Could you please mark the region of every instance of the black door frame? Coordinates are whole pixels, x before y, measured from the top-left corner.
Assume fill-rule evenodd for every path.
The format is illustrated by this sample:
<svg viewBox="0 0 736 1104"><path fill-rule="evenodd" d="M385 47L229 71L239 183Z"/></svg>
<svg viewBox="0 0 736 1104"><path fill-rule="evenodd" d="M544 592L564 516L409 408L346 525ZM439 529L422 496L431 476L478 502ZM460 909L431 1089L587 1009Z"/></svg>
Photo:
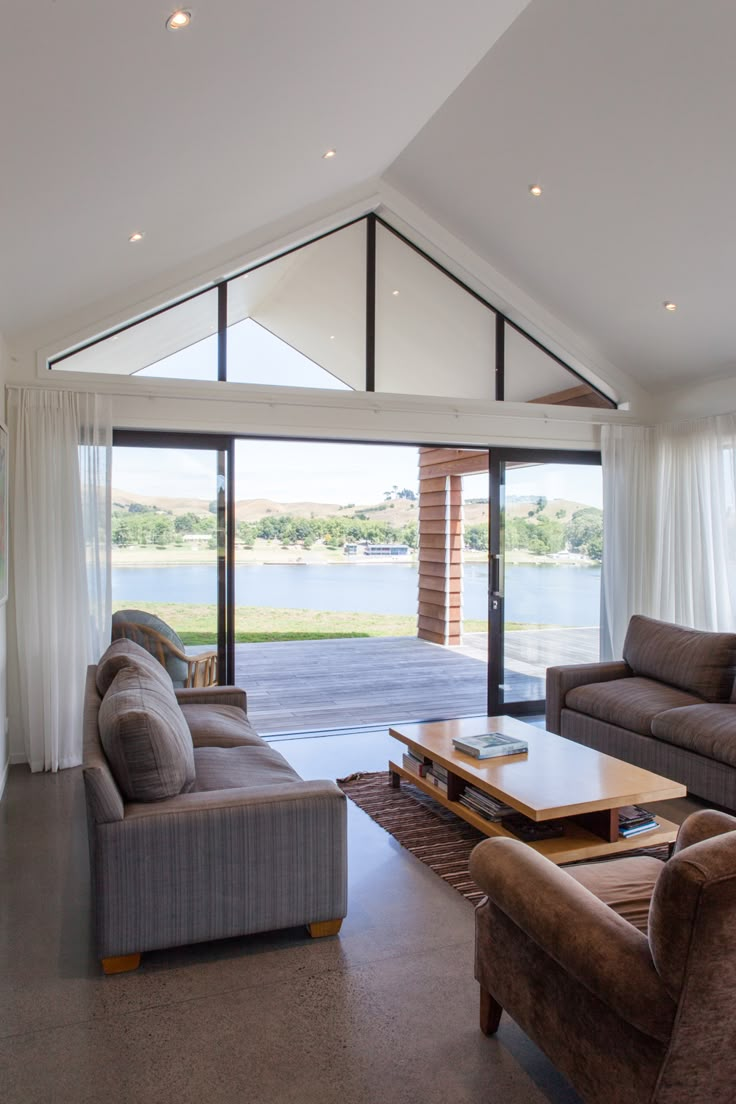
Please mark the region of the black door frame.
<svg viewBox="0 0 736 1104"><path fill-rule="evenodd" d="M601 452L590 450L559 450L505 447L490 447L489 452L489 570L488 595L488 715L493 716L506 714L518 716L545 713L545 699L515 702L504 700L502 685L504 681L504 616L505 597L504 574L504 540L502 491L505 481L505 464L511 462L535 464L570 464L601 466Z"/></svg>
<svg viewBox="0 0 736 1104"><path fill-rule="evenodd" d="M235 530L234 501L234 459L235 437L229 434L218 434L114 429L113 434L113 447L127 447L213 451L217 453L217 483L216 487L217 515L217 626L218 680L219 684L232 685L235 681L234 603Z"/></svg>
<svg viewBox="0 0 736 1104"><path fill-rule="evenodd" d="M418 443L375 440L321 438L317 439L298 436L188 432L114 429L113 446L210 450L218 452L217 521L217 637L219 680L221 684L235 684L235 447L237 440L300 441L311 443L353 444L415 448L426 447L454 447L483 451L482 446L462 444L422 445ZM503 702L504 595L502 564L503 521L502 508L503 465L508 462L601 465L601 452L590 450L559 450L505 447L489 447L488 452L489 492L489 521L487 715L526 715L544 713L544 699L522 702Z"/></svg>

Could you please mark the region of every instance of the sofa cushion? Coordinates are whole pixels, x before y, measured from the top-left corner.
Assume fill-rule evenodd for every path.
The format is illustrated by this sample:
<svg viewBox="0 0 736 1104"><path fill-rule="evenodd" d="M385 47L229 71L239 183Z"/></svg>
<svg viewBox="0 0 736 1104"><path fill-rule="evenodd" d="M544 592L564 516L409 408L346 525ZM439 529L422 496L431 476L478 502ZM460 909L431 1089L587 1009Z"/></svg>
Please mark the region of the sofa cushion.
<svg viewBox="0 0 736 1104"><path fill-rule="evenodd" d="M652 723L652 733L658 739L689 750L713 760L736 767L736 704L708 704L670 709L658 715Z"/></svg>
<svg viewBox="0 0 736 1104"><path fill-rule="evenodd" d="M203 747L194 749L196 774L195 791L210 791L233 788L258 788L302 781L300 777L281 754L264 743L264 746L216 747Z"/></svg>
<svg viewBox="0 0 736 1104"><path fill-rule="evenodd" d="M702 700L675 688L646 678L632 677L601 683L588 684L568 691L565 698L565 707L607 723L645 735L651 735L651 726L653 718L663 711L696 704L703 705Z"/></svg>
<svg viewBox="0 0 736 1104"><path fill-rule="evenodd" d="M662 861L650 856L633 856L604 862L586 863L566 868L567 873L635 927L647 935L649 908L654 886L664 865Z"/></svg>
<svg viewBox="0 0 736 1104"><path fill-rule="evenodd" d="M237 706L214 704L195 703L181 705L181 709L189 728L195 748L208 746L227 747L244 745L261 746L268 746L264 740L257 734L248 720L245 711Z"/></svg>
<svg viewBox="0 0 736 1104"><path fill-rule="evenodd" d="M736 676L736 634L708 632L686 628L635 614L630 621L624 644L623 657L637 675L663 682L708 701L729 701Z"/></svg>
<svg viewBox="0 0 736 1104"><path fill-rule="evenodd" d="M101 742L114 777L122 793L129 801L148 802L162 800L191 788L195 779L194 757L192 739L185 719L176 701L172 686L165 687L158 678L131 666L119 671L101 704L98 721Z"/></svg>
<svg viewBox="0 0 736 1104"><path fill-rule="evenodd" d="M96 686L101 697L105 696L118 673L126 667L145 672L162 683L162 686L174 688L166 669L147 651L133 640L119 639L111 644L103 654L98 663L95 676Z"/></svg>

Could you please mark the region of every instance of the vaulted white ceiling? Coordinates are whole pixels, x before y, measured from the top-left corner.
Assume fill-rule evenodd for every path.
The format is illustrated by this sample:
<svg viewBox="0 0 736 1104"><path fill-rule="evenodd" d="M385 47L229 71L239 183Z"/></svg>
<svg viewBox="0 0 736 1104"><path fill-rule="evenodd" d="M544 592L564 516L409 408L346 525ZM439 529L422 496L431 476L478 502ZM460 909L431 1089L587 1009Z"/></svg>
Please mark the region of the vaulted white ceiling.
<svg viewBox="0 0 736 1104"><path fill-rule="evenodd" d="M651 390L736 375L731 268L734 237L731 190L736 179L736 146L731 137L736 95L732 56L736 33L736 4L725 0L482 0L376 0L370 5L325 0L277 5L261 0L192 0L192 26L172 34L163 25L174 4L137 0L116 7L91 0L6 0L0 32L0 328L10 337L133 289L270 223L381 176L618 367ZM144 240L131 246L128 236L144 229ZM544 190L537 200L527 190L538 181ZM678 303L674 315L662 309L665 299ZM339 155L325 162L320 155L333 146Z"/></svg>
<svg viewBox="0 0 736 1104"><path fill-rule="evenodd" d="M0 25L0 327L10 336L139 283L263 225L381 174L488 50L529 0L466 0L452 5L443 0L314 0L276 4L267 0L191 0L191 27L173 33L164 28L174 0L130 0L115 4L86 0L4 0ZM142 242L130 246L128 236L138 229L146 232ZM338 151L331 161L321 159L329 147Z"/></svg>
<svg viewBox="0 0 736 1104"><path fill-rule="evenodd" d="M595 342L606 358L650 389L736 374L736 331L733 324L736 161L733 122L736 112L736 3L726 0L534 0L390 168L386 178L582 336ZM543 196L533 199L527 188L538 181ZM663 309L664 300L678 305L674 314Z"/></svg>

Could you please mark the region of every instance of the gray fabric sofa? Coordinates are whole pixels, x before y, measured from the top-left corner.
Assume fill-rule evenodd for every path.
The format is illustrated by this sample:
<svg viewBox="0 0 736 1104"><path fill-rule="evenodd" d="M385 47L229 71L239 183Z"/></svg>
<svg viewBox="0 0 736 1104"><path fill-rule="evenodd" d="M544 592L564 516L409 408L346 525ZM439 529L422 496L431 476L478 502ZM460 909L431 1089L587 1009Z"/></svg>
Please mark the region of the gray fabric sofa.
<svg viewBox="0 0 736 1104"><path fill-rule="evenodd" d="M303 925L315 936L336 934L347 909L346 799L337 786L330 781L303 781L281 754L256 735L246 716L246 692L230 687L173 690L170 678L151 656L130 641L118 641L87 674L84 715L84 769L97 954L108 974L136 968L142 951Z"/></svg>
<svg viewBox="0 0 736 1104"><path fill-rule="evenodd" d="M546 726L553 732L685 784L690 792L727 809L736 809L736 634L698 631L637 615L631 618L621 661L553 667L547 670Z"/></svg>

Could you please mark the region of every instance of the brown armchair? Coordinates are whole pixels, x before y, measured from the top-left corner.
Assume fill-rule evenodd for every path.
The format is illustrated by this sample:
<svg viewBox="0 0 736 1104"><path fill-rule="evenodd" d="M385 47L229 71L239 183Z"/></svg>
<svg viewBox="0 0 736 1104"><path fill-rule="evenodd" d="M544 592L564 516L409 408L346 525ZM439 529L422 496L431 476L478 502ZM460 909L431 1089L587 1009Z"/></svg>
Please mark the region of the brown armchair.
<svg viewBox="0 0 736 1104"><path fill-rule="evenodd" d="M488 895L476 910L476 977L481 987L481 1028L487 1035L496 1032L504 1008L565 1075L588 1104L608 1104L615 1099L637 1104L703 1104L736 1098L736 1017L732 1014L736 984L736 818L709 809L692 814L680 829L674 855L666 865L650 858L627 858L562 870L519 841L501 837L480 843L471 856L470 874ZM649 901L648 935L628 920L633 900L639 909ZM637 922L647 928L646 906Z"/></svg>

